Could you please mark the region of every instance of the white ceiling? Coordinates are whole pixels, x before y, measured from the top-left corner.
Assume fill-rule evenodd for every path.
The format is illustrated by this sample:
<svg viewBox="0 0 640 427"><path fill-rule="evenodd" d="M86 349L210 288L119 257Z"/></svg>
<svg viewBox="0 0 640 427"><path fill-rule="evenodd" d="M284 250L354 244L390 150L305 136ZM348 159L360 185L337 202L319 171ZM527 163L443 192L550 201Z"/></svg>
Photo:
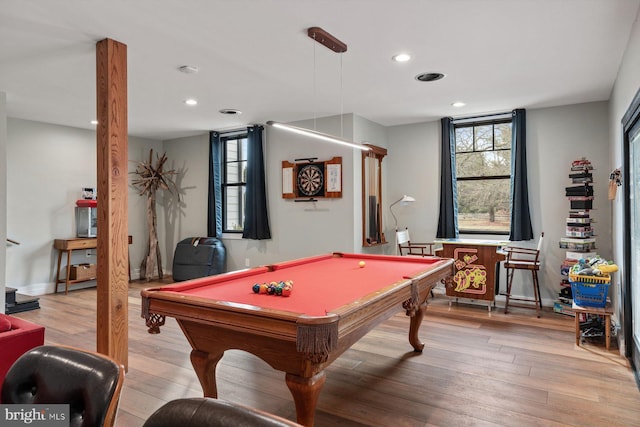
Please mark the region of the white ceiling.
<svg viewBox="0 0 640 427"><path fill-rule="evenodd" d="M95 90L95 43L107 37L127 45L129 133L134 136L167 139L273 120L286 122L351 112L386 126L431 121L447 115L457 117L523 108L547 107L608 99L637 13L640 0L192 0L0 0L0 92L6 92L8 116L90 129L96 113ZM349 45L346 54L336 54L306 36L308 27L320 26ZM424 84L413 79L419 72L445 72L444 80ZM399 52L410 52L415 58L407 63L393 63L390 57ZM195 65L201 70L196 75L178 72L180 65ZM240 109L244 114L232 117L217 112L224 108ZM193 96L200 104L188 108L182 101ZM452 108L453 101L466 101L466 107Z"/></svg>

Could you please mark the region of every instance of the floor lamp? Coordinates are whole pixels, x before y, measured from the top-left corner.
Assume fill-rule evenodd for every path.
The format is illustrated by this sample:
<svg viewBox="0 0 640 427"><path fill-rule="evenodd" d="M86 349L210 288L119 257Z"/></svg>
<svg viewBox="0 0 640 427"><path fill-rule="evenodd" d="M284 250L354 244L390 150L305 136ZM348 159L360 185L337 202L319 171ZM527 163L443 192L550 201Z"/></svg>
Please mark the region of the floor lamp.
<svg viewBox="0 0 640 427"><path fill-rule="evenodd" d="M395 254L398 255L398 243L397 238L398 226L397 219L393 211L393 206L399 203L404 204L414 202L416 201L416 199L412 197L407 195L402 195L404 196L390 205L390 211L392 216L394 220L395 232Z"/></svg>

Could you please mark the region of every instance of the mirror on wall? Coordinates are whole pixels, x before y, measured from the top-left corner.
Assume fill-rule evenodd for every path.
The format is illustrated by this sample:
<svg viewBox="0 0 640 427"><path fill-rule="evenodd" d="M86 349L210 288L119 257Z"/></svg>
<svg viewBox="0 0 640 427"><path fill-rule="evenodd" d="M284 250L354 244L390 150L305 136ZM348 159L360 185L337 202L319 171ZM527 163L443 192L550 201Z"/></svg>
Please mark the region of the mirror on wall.
<svg viewBox="0 0 640 427"><path fill-rule="evenodd" d="M372 149L362 153L362 209L363 215L362 219L363 229L363 246L373 246L387 243L383 231L382 208L382 160L387 154L387 149L368 144L364 144Z"/></svg>

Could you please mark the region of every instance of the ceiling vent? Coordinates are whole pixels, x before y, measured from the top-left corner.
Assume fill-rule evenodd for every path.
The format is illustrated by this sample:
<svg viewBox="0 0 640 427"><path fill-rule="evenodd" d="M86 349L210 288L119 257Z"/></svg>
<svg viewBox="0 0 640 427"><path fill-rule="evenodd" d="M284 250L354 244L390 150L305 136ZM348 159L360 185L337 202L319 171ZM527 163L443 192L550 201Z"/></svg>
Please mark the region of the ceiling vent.
<svg viewBox="0 0 640 427"><path fill-rule="evenodd" d="M422 73L416 76L415 79L422 82L430 82L439 80L445 77L445 74L439 73L435 73L431 72L429 73Z"/></svg>

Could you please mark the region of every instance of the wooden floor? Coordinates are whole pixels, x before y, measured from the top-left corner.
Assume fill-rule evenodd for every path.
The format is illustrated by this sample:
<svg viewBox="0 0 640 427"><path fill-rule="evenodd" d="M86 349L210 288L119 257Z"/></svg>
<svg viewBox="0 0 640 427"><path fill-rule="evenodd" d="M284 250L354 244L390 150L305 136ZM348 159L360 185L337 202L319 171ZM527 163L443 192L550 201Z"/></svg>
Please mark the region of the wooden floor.
<svg viewBox="0 0 640 427"><path fill-rule="evenodd" d="M320 397L316 415L316 426L457 426L640 426L640 394L626 360L620 357L614 343L609 353L597 342L576 346L573 318L547 311L538 320L533 310L517 309L507 315L496 309L490 317L485 307L455 303L449 311L447 298L438 294L431 302L419 335L427 346L422 354L412 352L407 339L408 319L401 312L365 336L327 369L327 380ZM140 314L140 289L155 284L133 282L130 287L129 307L130 343L129 364L117 420L119 427L141 426L146 418L165 402L176 398L201 396L202 392L189 360L190 347L173 319L169 319L159 335L148 335ZM226 352L218 368L218 397L295 419L294 406L282 373L275 371L259 359L240 351ZM40 300L41 309L15 315L46 326L46 343L70 345L95 350L95 289L85 289L63 294L42 296Z"/></svg>

